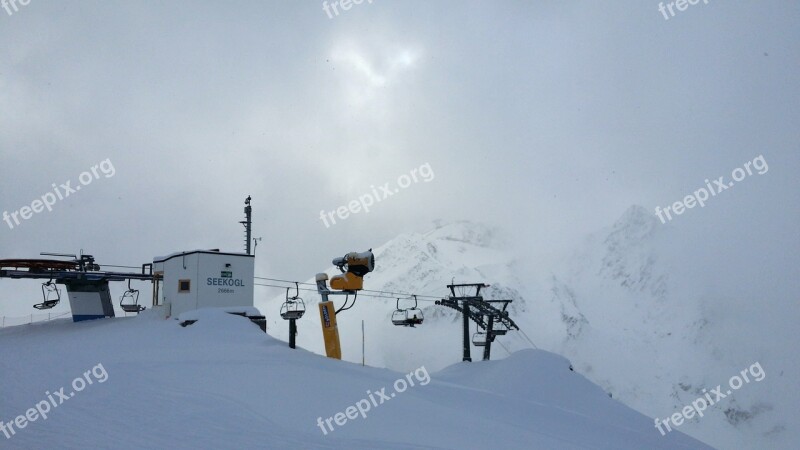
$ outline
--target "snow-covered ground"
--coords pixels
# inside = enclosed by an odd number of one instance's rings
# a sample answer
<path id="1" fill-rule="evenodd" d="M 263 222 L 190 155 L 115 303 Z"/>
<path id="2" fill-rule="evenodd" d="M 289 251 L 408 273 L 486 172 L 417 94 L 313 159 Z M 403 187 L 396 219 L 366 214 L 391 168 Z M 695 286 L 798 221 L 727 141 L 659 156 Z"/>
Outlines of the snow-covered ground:
<path id="1" fill-rule="evenodd" d="M 245 319 L 215 310 L 201 310 L 194 325 L 183 328 L 174 320 L 164 320 L 153 315 L 75 323 L 65 320 L 0 329 L 0 370 L 3 382 L 0 419 L 7 424 L 38 404 L 43 411 L 49 395 L 55 400 L 45 420 L 32 413 L 33 420 L 7 438 L 0 434 L 2 448 L 273 448 L 299 449 L 322 448 L 372 449 L 447 448 L 559 449 L 564 448 L 651 449 L 710 448 L 676 431 L 663 437 L 654 431 L 652 420 L 608 397 L 604 391 L 570 369 L 568 360 L 546 351 L 523 350 L 501 361 L 458 363 L 437 373 L 421 367 L 402 373 L 329 359 L 300 349 L 292 350 Z M 76 377 L 93 383 L 72 382 Z M 62 388 L 67 400 L 56 394 Z M 333 417 L 330 429 L 324 422 Z"/>

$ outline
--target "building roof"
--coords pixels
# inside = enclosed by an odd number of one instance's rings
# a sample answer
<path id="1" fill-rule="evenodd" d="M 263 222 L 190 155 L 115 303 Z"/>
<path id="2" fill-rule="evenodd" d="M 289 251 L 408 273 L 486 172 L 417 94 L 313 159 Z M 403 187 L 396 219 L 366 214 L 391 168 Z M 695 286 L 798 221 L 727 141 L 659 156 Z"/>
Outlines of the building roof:
<path id="1" fill-rule="evenodd" d="M 255 255 L 250 255 L 243 253 L 221 252 L 215 249 L 199 249 L 195 250 L 178 252 L 165 256 L 159 257 L 154 257 L 153 260 L 154 263 L 160 263 L 165 262 L 170 259 L 198 253 L 203 254 L 226 255 L 226 256 L 253 257 Z"/>

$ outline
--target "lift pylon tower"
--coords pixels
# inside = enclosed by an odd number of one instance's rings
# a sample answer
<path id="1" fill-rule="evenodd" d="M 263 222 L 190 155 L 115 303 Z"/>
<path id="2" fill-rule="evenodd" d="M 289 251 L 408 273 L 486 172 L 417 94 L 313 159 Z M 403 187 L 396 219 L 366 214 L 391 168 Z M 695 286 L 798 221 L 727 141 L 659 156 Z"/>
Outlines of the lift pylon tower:
<path id="1" fill-rule="evenodd" d="M 490 286 L 483 283 L 470 283 L 468 284 L 455 284 L 447 285 L 451 292 L 449 297 L 435 302 L 436 304 L 452 308 L 462 313 L 463 323 L 463 354 L 462 361 L 471 362 L 469 320 L 474 321 L 480 329 L 485 330 L 477 332 L 474 337 L 473 342 L 476 346 L 484 346 L 483 360 L 490 360 L 491 344 L 497 335 L 505 335 L 509 329 L 519 329 L 506 310 L 508 305 L 513 300 L 484 300 L 481 295 L 481 290 Z M 464 295 L 473 289 L 475 295 Z M 460 297 L 456 292 L 457 287 L 461 293 Z"/>

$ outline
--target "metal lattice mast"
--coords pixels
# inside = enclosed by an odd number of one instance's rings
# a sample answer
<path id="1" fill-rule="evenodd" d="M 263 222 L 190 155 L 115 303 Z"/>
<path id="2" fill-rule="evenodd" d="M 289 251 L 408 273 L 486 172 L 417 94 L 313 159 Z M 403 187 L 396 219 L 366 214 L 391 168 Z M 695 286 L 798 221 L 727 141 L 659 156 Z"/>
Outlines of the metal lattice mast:
<path id="1" fill-rule="evenodd" d="M 510 329 L 519 329 L 506 310 L 508 305 L 513 300 L 484 300 L 481 294 L 481 289 L 489 286 L 482 283 L 473 283 L 471 284 L 454 284 L 446 286 L 451 290 L 451 295 L 447 298 L 437 301 L 436 304 L 452 308 L 462 313 L 463 321 L 463 354 L 462 361 L 471 361 L 469 331 L 469 320 L 474 321 L 480 329 L 485 330 L 485 339 L 483 360 L 490 360 L 491 344 L 496 336 L 505 334 Z M 466 289 L 471 288 L 475 290 L 474 295 L 456 295 L 456 288 Z M 495 328 L 495 323 L 500 324 L 501 328 Z M 498 303 L 500 307 L 494 306 Z"/>
<path id="2" fill-rule="evenodd" d="M 246 217 L 244 221 L 239 221 L 245 228 L 245 249 L 247 255 L 251 255 L 251 240 L 252 222 L 251 218 L 252 208 L 250 204 L 251 200 L 251 196 L 248 196 L 245 201 L 245 205 L 244 212 Z"/>

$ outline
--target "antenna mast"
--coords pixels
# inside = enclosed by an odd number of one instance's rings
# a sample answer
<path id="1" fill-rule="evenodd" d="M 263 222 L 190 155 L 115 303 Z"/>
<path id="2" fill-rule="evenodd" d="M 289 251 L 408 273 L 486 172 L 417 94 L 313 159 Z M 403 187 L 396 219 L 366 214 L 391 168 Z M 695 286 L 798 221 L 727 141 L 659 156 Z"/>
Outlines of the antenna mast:
<path id="1" fill-rule="evenodd" d="M 251 255 L 251 237 L 252 225 L 251 216 L 252 208 L 250 204 L 251 200 L 251 196 L 248 195 L 245 201 L 245 205 L 244 212 L 246 217 L 244 221 L 239 221 L 245 228 L 245 250 L 247 255 Z"/>

